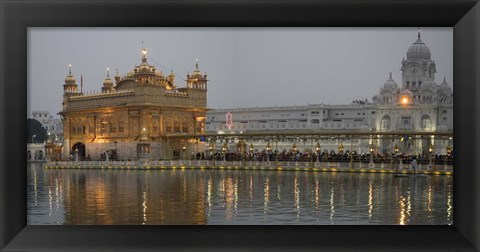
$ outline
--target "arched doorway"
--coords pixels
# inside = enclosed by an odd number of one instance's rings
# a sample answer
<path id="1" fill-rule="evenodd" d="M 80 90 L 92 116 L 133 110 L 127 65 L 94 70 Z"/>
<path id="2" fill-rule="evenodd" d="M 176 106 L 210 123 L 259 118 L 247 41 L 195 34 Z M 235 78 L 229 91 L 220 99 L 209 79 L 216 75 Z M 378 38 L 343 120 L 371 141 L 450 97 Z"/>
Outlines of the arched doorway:
<path id="1" fill-rule="evenodd" d="M 70 153 L 73 157 L 75 160 L 76 150 L 78 150 L 78 160 L 84 160 L 85 158 L 85 144 L 84 144 L 80 142 L 76 142 L 72 147 L 72 152 Z"/>
<path id="2" fill-rule="evenodd" d="M 43 151 L 41 150 L 37 150 L 36 152 L 35 150 L 35 154 L 34 156 L 35 160 L 42 160 L 43 158 Z"/>

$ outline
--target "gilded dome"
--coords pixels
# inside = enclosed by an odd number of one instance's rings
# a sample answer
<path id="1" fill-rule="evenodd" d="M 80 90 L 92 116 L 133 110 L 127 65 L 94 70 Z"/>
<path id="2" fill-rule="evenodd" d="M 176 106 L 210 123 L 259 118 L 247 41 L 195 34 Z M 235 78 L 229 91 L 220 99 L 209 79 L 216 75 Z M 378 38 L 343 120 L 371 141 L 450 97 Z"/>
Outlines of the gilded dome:
<path id="1" fill-rule="evenodd" d="M 116 75 L 114 77 L 116 82 L 120 81 L 121 77 L 118 72 L 118 69 L 116 69 Z"/>
<path id="2" fill-rule="evenodd" d="M 155 70 L 155 75 L 158 77 L 162 77 L 163 75 L 163 74 L 160 70 L 156 69 L 158 70 Z"/>
<path id="3" fill-rule="evenodd" d="M 107 87 L 113 86 L 113 81 L 110 79 L 109 74 L 109 68 L 107 68 L 107 76 L 104 81 L 103 84 L 105 86 L 109 86 Z"/>
<path id="4" fill-rule="evenodd" d="M 112 86 L 113 85 L 113 81 L 108 77 L 104 80 L 103 85 L 106 86 Z"/>
<path id="5" fill-rule="evenodd" d="M 68 84 L 75 84 L 76 82 L 76 81 L 73 75 L 71 74 L 69 74 L 65 79 L 65 83 Z"/>
<path id="6" fill-rule="evenodd" d="M 431 58 L 431 54 L 430 50 L 426 45 L 421 39 L 421 36 L 419 31 L 418 34 L 418 38 L 409 48 L 407 52 L 407 59 L 429 59 Z"/>
<path id="7" fill-rule="evenodd" d="M 68 84 L 75 84 L 76 82 L 75 78 L 74 77 L 71 72 L 71 65 L 69 65 L 69 73 L 65 79 L 65 83 Z"/>

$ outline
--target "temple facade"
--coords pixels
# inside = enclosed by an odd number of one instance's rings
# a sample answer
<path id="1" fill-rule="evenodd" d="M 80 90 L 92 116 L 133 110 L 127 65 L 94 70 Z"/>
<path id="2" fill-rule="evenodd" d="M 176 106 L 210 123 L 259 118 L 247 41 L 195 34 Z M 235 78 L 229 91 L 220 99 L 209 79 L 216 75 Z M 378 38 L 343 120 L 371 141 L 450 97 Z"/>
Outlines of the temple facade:
<path id="1" fill-rule="evenodd" d="M 189 149 L 196 147 L 196 140 L 179 140 L 169 139 L 169 136 L 176 136 L 184 134 L 199 134 L 204 133 L 205 117 L 207 109 L 207 75 L 200 72 L 197 60 L 195 69 L 191 75 L 187 74 L 185 87 L 176 87 L 174 71 L 166 75 L 147 62 L 147 50 L 143 47 L 140 65 L 135 66 L 133 70 L 122 76 L 117 71 L 112 81 L 107 68 L 107 74 L 100 91 L 92 93 L 84 93 L 78 89 L 76 80 L 69 65 L 69 72 L 65 80 L 61 115 L 63 120 L 64 136 L 63 157 L 83 159 L 134 159 L 142 158 L 149 159 L 172 158 L 179 153 L 184 145 Z"/>
<path id="2" fill-rule="evenodd" d="M 374 134 L 378 132 L 420 132 L 424 133 L 453 132 L 453 91 L 451 85 L 447 83 L 445 79 L 438 85 L 435 79 L 436 64 L 428 47 L 422 40 L 419 30 L 416 40 L 407 50 L 406 57 L 401 60 L 402 79 L 399 86 L 390 73 L 385 83 L 380 86 L 379 93 L 374 95 L 370 101 L 365 99 L 354 101 L 350 104 L 339 105 L 319 104 L 310 104 L 302 106 L 288 106 L 237 108 L 224 108 L 207 111 L 206 132 L 226 134 L 231 131 L 242 132 L 253 132 L 258 131 L 267 133 L 268 131 L 303 132 L 310 130 L 314 132 L 370 132 Z M 343 144 L 341 139 L 329 139 L 319 140 L 324 150 L 333 151 L 338 151 L 338 146 L 344 144 L 359 153 L 368 153 L 370 144 L 375 145 L 379 153 L 392 153 L 396 145 L 403 154 L 419 154 L 427 152 L 431 144 L 436 154 L 445 154 L 448 146 L 453 146 L 452 139 L 436 139 L 429 137 L 414 139 L 410 136 L 406 135 L 398 139 L 387 138 L 367 141 L 363 140 L 345 141 Z M 292 142 L 279 143 L 280 150 L 290 150 Z M 265 148 L 267 141 L 252 144 Z M 311 144 L 307 143 L 305 147 L 306 151 L 311 150 Z"/>

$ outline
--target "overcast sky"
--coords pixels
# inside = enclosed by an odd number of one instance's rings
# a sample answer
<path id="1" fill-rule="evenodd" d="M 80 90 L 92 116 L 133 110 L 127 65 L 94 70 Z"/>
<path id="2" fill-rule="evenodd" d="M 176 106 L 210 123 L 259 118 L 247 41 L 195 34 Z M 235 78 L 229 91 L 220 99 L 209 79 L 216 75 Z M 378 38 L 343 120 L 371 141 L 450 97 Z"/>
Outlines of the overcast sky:
<path id="1" fill-rule="evenodd" d="M 406 57 L 407 48 L 417 39 L 417 28 L 28 28 L 28 118 L 32 111 L 48 111 L 55 114 L 61 111 L 64 79 L 68 73 L 68 65 L 72 63 L 72 72 L 80 88 L 80 76 L 83 75 L 83 91 L 100 90 L 106 75 L 106 67 L 110 68 L 110 76 L 114 77 L 116 68 L 122 76 L 141 63 L 142 40 L 148 51 L 149 62 L 167 74 L 172 67 L 176 75 L 176 86 L 183 87 L 186 73 L 195 69 L 195 59 L 199 60 L 200 70 L 208 74 L 208 108 L 224 108 L 321 104 L 348 104 L 355 99 L 365 97 L 371 99 L 385 82 L 391 72 L 396 83 L 401 84 L 401 60 Z M 439 85 L 445 76 L 448 83 L 453 86 L 453 28 L 427 28 L 422 28 L 422 39 L 430 49 L 437 68 L 436 81 Z"/>

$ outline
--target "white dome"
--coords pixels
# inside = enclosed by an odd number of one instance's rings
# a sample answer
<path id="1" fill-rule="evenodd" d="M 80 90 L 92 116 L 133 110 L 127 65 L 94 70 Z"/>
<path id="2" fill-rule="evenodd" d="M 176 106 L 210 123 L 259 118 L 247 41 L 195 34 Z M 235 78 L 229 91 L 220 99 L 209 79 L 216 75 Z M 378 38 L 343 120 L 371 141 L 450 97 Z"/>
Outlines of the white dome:
<path id="1" fill-rule="evenodd" d="M 425 89 L 428 89 L 434 91 L 437 89 L 437 85 L 435 81 L 430 77 L 426 80 L 424 87 L 423 85 L 424 90 Z"/>
<path id="2" fill-rule="evenodd" d="M 446 81 L 445 77 L 444 80 L 440 85 L 439 87 L 439 91 L 441 91 L 445 93 L 449 93 L 451 92 L 451 88 Z"/>
<path id="3" fill-rule="evenodd" d="M 431 54 L 430 50 L 421 39 L 420 37 L 420 33 L 418 33 L 418 37 L 417 41 L 412 44 L 409 48 L 407 52 L 407 59 L 429 59 L 431 58 Z"/>
<path id="4" fill-rule="evenodd" d="M 404 89 L 400 94 L 400 96 L 404 96 L 406 95 L 412 97 L 413 95 L 413 94 L 410 90 L 406 89 Z"/>
<path id="5" fill-rule="evenodd" d="M 397 83 L 392 79 L 392 75 L 390 72 L 390 77 L 384 84 L 383 88 L 385 89 L 396 90 L 398 87 Z"/>

